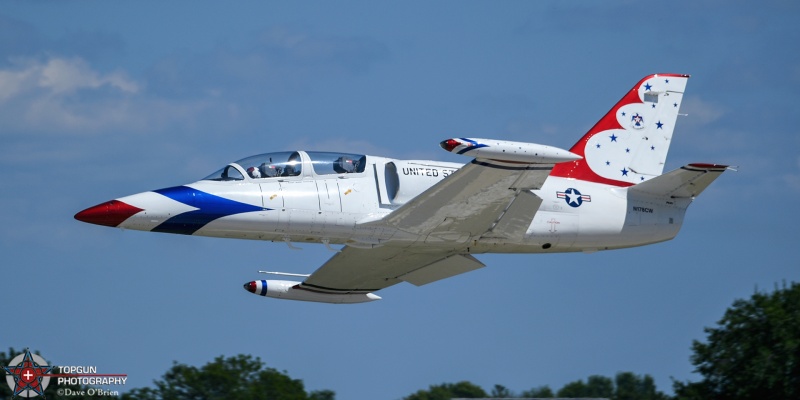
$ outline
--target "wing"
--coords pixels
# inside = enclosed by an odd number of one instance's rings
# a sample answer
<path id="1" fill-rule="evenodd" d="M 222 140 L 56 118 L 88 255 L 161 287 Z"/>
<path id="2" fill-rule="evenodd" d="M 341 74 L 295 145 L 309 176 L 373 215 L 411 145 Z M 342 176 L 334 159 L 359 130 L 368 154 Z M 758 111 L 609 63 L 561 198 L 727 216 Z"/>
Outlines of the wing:
<path id="1" fill-rule="evenodd" d="M 452 250 L 439 250 L 426 253 L 414 252 L 406 247 L 385 246 L 372 249 L 365 249 L 346 247 L 329 260 L 302 283 L 301 288 L 326 293 L 346 294 L 369 293 L 405 281 L 409 282 L 418 286 L 483 267 L 483 264 L 470 255 L 457 254 Z"/>
<path id="2" fill-rule="evenodd" d="M 488 160 L 476 159 L 399 208 L 378 223 L 424 237 L 426 242 L 451 241 L 464 242 L 477 239 L 490 232 L 522 193 L 536 197 L 529 190 L 539 189 L 549 174 L 554 164 L 533 164 L 511 163 Z M 538 204 L 529 211 L 530 221 L 538 208 Z"/>
<path id="3" fill-rule="evenodd" d="M 302 283 L 303 288 L 331 293 L 364 293 L 374 291 L 405 281 L 419 286 L 485 266 L 466 252 L 470 242 L 485 237 L 522 237 L 542 200 L 529 191 L 541 187 L 554 165 L 499 162 L 495 160 L 476 159 L 436 184 L 383 219 L 370 224 L 396 229 L 418 236 L 418 241 L 390 242 L 381 247 L 366 249 L 347 247 L 328 261 Z"/>

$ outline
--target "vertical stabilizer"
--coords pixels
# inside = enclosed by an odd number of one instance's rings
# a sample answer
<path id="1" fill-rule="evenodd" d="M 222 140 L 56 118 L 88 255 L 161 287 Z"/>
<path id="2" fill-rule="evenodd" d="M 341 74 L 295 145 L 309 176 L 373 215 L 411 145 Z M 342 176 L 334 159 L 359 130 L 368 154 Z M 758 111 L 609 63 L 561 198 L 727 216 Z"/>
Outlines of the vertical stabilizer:
<path id="1" fill-rule="evenodd" d="M 686 84 L 690 75 L 674 74 L 653 74 L 642 79 L 599 121 L 571 148 L 570 152 L 580 155 L 584 159 L 557 164 L 550 175 L 608 184 L 621 187 L 630 186 L 660 175 L 663 171 Z"/>

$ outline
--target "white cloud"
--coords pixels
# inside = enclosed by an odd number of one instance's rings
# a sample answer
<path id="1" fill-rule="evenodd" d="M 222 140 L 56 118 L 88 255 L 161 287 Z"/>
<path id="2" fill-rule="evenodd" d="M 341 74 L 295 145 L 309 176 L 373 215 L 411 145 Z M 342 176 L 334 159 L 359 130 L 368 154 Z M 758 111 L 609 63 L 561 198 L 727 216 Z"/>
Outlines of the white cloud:
<path id="1" fill-rule="evenodd" d="M 158 130 L 176 121 L 190 121 L 207 110 L 212 102 L 206 99 L 193 99 L 182 101 L 172 101 L 146 95 L 144 85 L 129 77 L 127 73 L 119 70 L 107 73 L 99 72 L 81 58 L 48 57 L 47 59 L 12 59 L 11 66 L 0 70 L 0 118 L 5 132 L 76 133 L 86 134 L 120 132 L 138 132 Z"/>
<path id="2" fill-rule="evenodd" d="M 34 71 L 25 69 L 21 70 L 0 70 L 0 104 L 5 101 L 19 94 L 24 90 L 26 86 L 31 86 L 33 79 Z"/>
<path id="3" fill-rule="evenodd" d="M 80 58 L 63 59 L 59 58 L 51 58 L 44 64 L 36 64 L 31 67 L 35 70 L 34 75 L 38 75 L 38 82 L 39 86 L 48 90 L 55 94 L 68 94 L 80 89 L 96 89 L 107 85 L 122 92 L 131 93 L 139 92 L 138 85 L 127 77 L 123 72 L 118 72 L 102 75 L 93 70 Z"/>
<path id="4" fill-rule="evenodd" d="M 104 86 L 108 86 L 124 93 L 135 93 L 139 91 L 139 85 L 128 77 L 122 72 L 116 72 L 108 74 L 101 74 L 91 69 L 87 63 L 79 58 L 50 58 L 44 62 L 33 60 L 12 60 L 12 67 L 6 70 L 0 70 L 0 101 L 4 102 L 25 94 L 37 91 L 46 96 L 61 96 L 70 94 L 82 89 L 97 89 Z"/>

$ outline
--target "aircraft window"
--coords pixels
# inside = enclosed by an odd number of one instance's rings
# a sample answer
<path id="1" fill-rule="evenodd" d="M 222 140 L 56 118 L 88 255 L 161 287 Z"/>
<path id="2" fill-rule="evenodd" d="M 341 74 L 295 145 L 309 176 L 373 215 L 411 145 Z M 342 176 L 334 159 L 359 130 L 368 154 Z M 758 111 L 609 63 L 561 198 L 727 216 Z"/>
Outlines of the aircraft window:
<path id="1" fill-rule="evenodd" d="M 335 174 L 360 173 L 364 171 L 366 166 L 366 156 L 356 154 L 340 153 L 318 152 L 307 152 L 312 163 L 313 168 L 316 174 L 320 175 Z"/>
<path id="2" fill-rule="evenodd" d="M 255 179 L 260 179 L 278 177 L 286 177 L 299 176 L 302 171 L 302 160 L 299 152 L 277 152 L 257 155 L 240 160 L 235 163 L 244 169 L 250 178 Z M 233 180 L 230 178 L 226 179 L 222 176 L 224 168 L 204 179 L 207 180 Z M 244 179 L 237 170 L 239 176 L 239 180 Z"/>
<path id="3" fill-rule="evenodd" d="M 224 181 L 239 181 L 244 180 L 244 178 L 240 171 L 232 165 L 228 165 L 213 173 L 203 180 Z"/>

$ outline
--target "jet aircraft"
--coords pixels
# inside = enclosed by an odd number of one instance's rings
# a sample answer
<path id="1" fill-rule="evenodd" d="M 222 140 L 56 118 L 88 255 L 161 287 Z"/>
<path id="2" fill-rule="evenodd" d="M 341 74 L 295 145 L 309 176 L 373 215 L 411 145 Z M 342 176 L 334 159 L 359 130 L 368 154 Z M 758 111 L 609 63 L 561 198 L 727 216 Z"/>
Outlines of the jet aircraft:
<path id="1" fill-rule="evenodd" d="M 197 182 L 122 197 L 80 211 L 74 218 L 83 222 L 119 228 L 166 233 L 283 242 L 294 249 L 293 243 L 320 243 L 336 253 L 313 273 L 273 272 L 266 273 L 303 278 L 299 281 L 260 279 L 243 284 L 250 293 L 276 298 L 331 303 L 359 303 L 381 299 L 374 292 L 402 282 L 420 286 L 485 266 L 474 256 L 485 253 L 527 253 L 590 252 L 646 245 L 673 239 L 679 231 L 689 204 L 729 167 L 706 163 L 690 164 L 662 174 L 689 74 L 653 74 L 642 79 L 568 151 L 547 145 L 490 139 L 453 137 L 439 143 L 444 150 L 472 158 L 465 164 L 426 160 L 402 160 L 359 154 L 312 151 L 289 151 L 260 154 L 233 162 Z M 338 251 L 330 245 L 344 245 Z"/>

